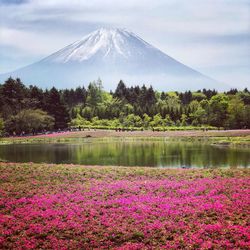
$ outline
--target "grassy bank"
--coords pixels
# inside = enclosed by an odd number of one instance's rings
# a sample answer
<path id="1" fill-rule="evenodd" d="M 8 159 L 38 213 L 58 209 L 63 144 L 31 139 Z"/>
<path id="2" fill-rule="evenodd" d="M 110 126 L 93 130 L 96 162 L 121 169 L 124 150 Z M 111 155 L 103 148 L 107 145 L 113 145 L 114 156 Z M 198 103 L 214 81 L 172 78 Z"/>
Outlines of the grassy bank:
<path id="1" fill-rule="evenodd" d="M 166 139 L 173 140 L 177 139 L 179 140 L 198 141 L 196 140 L 207 142 L 213 144 L 224 146 L 250 146 L 250 130 L 238 130 L 216 131 L 167 131 L 163 132 L 151 131 L 136 131 L 130 132 L 126 131 L 122 132 L 105 130 L 86 130 L 88 131 L 67 132 L 50 134 L 44 135 L 30 136 L 18 137 L 0 138 L 0 144 L 25 143 L 60 143 L 81 142 L 81 140 L 88 138 L 97 138 L 101 139 L 106 138 L 124 138 L 146 140 Z"/>
<path id="2" fill-rule="evenodd" d="M 0 231 L 1 229 L 0 249 L 137 249 L 225 249 L 248 249 L 249 245 L 249 212 L 248 194 L 250 187 L 250 173 L 248 169 L 179 170 L 146 168 L 96 167 L 65 165 L 31 164 L 0 163 L 0 183 L 1 197 L 0 204 L 1 216 Z"/>

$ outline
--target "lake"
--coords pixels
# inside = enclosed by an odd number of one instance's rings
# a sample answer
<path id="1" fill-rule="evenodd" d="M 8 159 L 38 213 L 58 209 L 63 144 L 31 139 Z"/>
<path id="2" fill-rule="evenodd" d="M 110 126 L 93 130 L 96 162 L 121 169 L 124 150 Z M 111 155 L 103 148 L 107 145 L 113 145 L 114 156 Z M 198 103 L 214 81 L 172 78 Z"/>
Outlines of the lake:
<path id="1" fill-rule="evenodd" d="M 54 163 L 66 163 L 92 165 L 138 166 L 165 167 L 185 168 L 196 167 L 208 168 L 225 167 L 250 167 L 250 148 L 234 148 L 211 145 L 203 142 L 193 142 L 165 140 L 164 139 L 158 140 L 153 139 L 151 140 L 121 138 L 117 139 L 108 138 L 106 139 L 91 139 L 86 138 L 67 143 L 51 143 L 29 144 L 12 144 L 0 146 L 0 160 L 14 162 Z"/>

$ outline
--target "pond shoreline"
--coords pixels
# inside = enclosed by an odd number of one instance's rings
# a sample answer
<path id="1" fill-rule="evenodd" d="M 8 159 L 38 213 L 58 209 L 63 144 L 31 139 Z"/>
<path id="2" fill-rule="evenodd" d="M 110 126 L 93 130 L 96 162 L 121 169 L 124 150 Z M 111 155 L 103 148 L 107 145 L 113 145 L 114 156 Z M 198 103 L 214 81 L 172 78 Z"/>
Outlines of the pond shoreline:
<path id="1" fill-rule="evenodd" d="M 89 169 L 89 170 L 93 169 L 114 170 L 119 169 L 119 171 L 122 170 L 126 170 L 130 171 L 131 170 L 129 169 L 141 171 L 139 170 L 152 171 L 150 170 L 159 171 L 169 171 L 175 173 L 183 171 L 200 172 L 204 172 L 223 171 L 227 172 L 228 171 L 242 171 L 246 170 L 246 174 L 247 172 L 250 176 L 250 167 L 237 166 L 217 167 L 197 167 L 199 166 L 191 167 L 174 167 L 166 166 L 168 167 L 155 166 L 151 166 L 147 165 L 143 166 L 136 165 L 132 166 L 127 165 L 96 165 L 98 164 L 92 165 L 88 164 L 70 163 L 53 163 L 39 162 L 41 163 L 35 162 L 21 162 L 9 161 L 1 160 L 0 158 L 0 168 L 3 167 L 9 167 L 18 165 L 20 167 L 28 167 L 32 166 L 37 167 L 41 166 L 46 167 L 64 168 L 69 169 L 67 168 L 78 169 Z"/>
<path id="2" fill-rule="evenodd" d="M 131 132 L 125 131 L 122 132 L 106 130 L 84 130 L 86 131 L 66 132 L 29 136 L 1 138 L 0 139 L 0 145 L 10 144 L 29 143 L 65 143 L 74 142 L 75 140 L 88 139 L 106 139 L 111 138 L 118 139 L 153 140 L 163 139 L 170 140 L 177 140 L 190 141 L 190 142 L 198 140 L 201 141 L 205 141 L 211 145 L 227 147 L 234 146 L 246 147 L 250 147 L 250 130 L 225 130 L 221 131 L 217 130 L 207 131 L 167 131 L 163 132 L 143 131 L 135 131 Z"/>
<path id="3" fill-rule="evenodd" d="M 229 136 L 246 136 L 250 135 L 250 129 L 225 130 L 211 130 L 207 131 L 195 130 L 171 131 L 154 131 L 150 130 L 138 131 L 125 131 L 103 130 L 94 130 L 92 129 L 90 130 L 66 132 L 62 132 L 38 135 L 31 136 L 27 136 L 7 137 L 1 139 L 14 139 L 33 138 L 37 138 L 60 137 L 115 137 L 170 137 L 199 137 L 204 136 L 208 137 L 215 136 L 222 136 L 220 137 Z"/>
<path id="4" fill-rule="evenodd" d="M 62 132 L 47 134 L 28 136 L 12 137 L 2 138 L 2 140 L 11 139 L 41 138 L 60 137 L 92 137 L 96 138 L 105 137 L 204 137 L 225 137 L 246 136 L 250 136 L 250 129 L 242 130 L 214 130 L 204 131 L 196 130 L 198 131 L 193 130 L 175 131 L 153 131 L 149 130 L 139 131 L 125 131 L 103 130 L 95 130 L 91 129 L 91 130 L 78 131 L 70 132 Z"/>

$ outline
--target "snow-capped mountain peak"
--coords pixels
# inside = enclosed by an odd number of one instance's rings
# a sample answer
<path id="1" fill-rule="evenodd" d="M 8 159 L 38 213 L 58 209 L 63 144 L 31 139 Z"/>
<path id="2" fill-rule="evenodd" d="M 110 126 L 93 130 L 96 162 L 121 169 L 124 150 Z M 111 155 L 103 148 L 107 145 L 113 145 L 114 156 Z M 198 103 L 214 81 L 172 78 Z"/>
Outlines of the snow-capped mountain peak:
<path id="1" fill-rule="evenodd" d="M 127 84 L 150 84 L 155 88 L 159 90 L 195 90 L 203 88 L 212 89 L 226 89 L 227 86 L 220 85 L 212 79 L 179 62 L 148 43 L 135 34 L 125 29 L 109 28 L 102 28 L 85 36 L 81 39 L 71 44 L 38 62 L 10 73 L 1 75 L 0 79 L 6 80 L 9 76 L 16 77 L 20 77 L 26 84 L 39 84 L 44 87 L 56 86 L 60 88 L 77 86 L 83 83 L 87 84 L 91 81 L 101 78 L 103 82 L 104 86 L 107 90 L 114 89 L 120 79 L 124 80 Z"/>
<path id="2" fill-rule="evenodd" d="M 66 63 L 71 61 L 80 62 L 87 60 L 97 55 L 104 59 L 108 57 L 114 57 L 128 58 L 132 56 L 136 56 L 144 47 L 150 48 L 148 47 L 154 48 L 144 41 L 135 34 L 124 29 L 112 28 L 102 28 L 91 33 L 79 40 L 57 52 L 45 59 L 45 60 L 63 63 Z"/>

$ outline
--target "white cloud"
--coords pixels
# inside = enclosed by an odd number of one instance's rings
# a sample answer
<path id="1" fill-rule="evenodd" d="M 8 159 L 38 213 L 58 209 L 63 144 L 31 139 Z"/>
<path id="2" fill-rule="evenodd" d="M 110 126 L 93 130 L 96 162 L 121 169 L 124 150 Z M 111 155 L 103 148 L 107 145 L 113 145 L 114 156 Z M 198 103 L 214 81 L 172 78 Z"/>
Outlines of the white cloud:
<path id="1" fill-rule="evenodd" d="M 48 34 L 45 35 L 41 33 L 32 32 L 13 29 L 5 28 L 4 29 L 3 27 L 1 36 L 0 45 L 14 47 L 20 51 L 22 51 L 25 53 L 29 53 L 35 55 L 45 55 L 54 51 L 51 49 L 58 49 L 63 46 L 67 45 L 70 41 L 72 43 L 71 38 L 69 42 L 68 39 L 63 36 L 61 37 L 57 36 L 53 36 L 53 39 L 50 38 L 52 37 Z"/>

